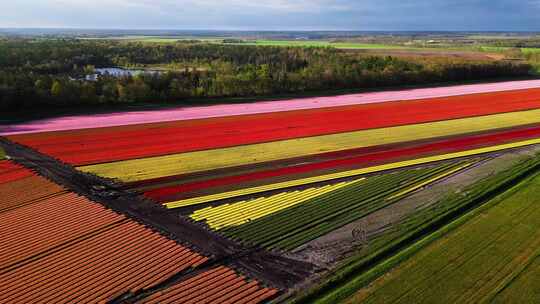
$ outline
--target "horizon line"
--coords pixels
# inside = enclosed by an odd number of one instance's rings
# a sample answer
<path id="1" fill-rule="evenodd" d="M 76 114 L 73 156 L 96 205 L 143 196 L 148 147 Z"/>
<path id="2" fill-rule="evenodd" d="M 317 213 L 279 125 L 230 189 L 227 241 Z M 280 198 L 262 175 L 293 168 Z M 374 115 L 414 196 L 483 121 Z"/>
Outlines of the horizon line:
<path id="1" fill-rule="evenodd" d="M 467 30 L 450 29 L 444 30 L 436 29 L 432 30 L 428 29 L 417 30 L 411 29 L 405 30 L 401 29 L 397 30 L 387 29 L 368 29 L 364 30 L 354 29 L 257 29 L 221 28 L 167 28 L 140 28 L 102 27 L 85 27 L 57 26 L 51 27 L 47 26 L 39 27 L 31 26 L 27 27 L 23 26 L 18 27 L 8 26 L 0 26 L 0 30 L 90 30 L 103 31 L 107 30 L 128 31 L 189 31 L 212 32 L 400 32 L 404 33 L 411 32 L 429 32 L 433 33 L 439 32 L 443 33 L 447 32 L 474 33 L 540 33 L 540 30 L 515 30 L 505 29 L 507 30 L 497 29 L 483 30 L 479 29 Z"/>

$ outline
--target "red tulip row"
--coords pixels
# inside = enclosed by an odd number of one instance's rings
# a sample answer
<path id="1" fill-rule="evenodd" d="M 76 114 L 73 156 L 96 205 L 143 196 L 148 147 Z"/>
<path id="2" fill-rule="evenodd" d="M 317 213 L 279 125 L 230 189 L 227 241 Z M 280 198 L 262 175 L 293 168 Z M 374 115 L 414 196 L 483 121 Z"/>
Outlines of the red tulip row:
<path id="1" fill-rule="evenodd" d="M 367 129 L 387 127 L 509 112 L 540 108 L 540 89 L 521 90 L 427 99 L 348 106 L 329 108 L 247 115 L 195 120 L 67 131 L 11 136 L 13 140 L 74 165 L 83 165 L 203 150 L 305 137 Z"/>

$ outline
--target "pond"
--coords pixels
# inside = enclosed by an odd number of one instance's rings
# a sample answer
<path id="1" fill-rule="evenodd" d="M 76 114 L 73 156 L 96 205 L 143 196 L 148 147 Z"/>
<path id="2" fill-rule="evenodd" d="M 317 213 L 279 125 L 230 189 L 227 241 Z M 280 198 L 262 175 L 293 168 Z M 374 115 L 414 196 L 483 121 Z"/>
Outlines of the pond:
<path id="1" fill-rule="evenodd" d="M 127 69 L 115 67 L 108 68 L 96 68 L 94 74 L 86 75 L 86 80 L 95 81 L 101 75 L 109 75 L 114 77 L 118 77 L 135 76 L 141 74 L 161 74 L 163 71 L 154 70 L 132 69 Z"/>

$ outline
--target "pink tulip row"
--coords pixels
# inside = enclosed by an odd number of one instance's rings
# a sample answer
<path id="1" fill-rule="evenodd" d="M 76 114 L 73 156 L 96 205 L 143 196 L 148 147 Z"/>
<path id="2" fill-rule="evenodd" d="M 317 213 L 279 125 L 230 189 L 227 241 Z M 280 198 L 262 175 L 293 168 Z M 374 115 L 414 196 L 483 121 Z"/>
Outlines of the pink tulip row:
<path id="1" fill-rule="evenodd" d="M 197 107 L 183 107 L 146 111 L 130 111 L 104 114 L 67 116 L 33 121 L 9 125 L 0 125 L 0 135 L 7 135 L 79 129 L 160 122 L 197 119 L 228 116 L 309 109 L 384 102 L 453 96 L 527 89 L 540 88 L 540 80 L 526 80 L 524 81 L 516 81 L 429 88 L 412 89 L 351 94 L 327 97 L 301 98 L 272 101 L 237 104 L 227 104 Z"/>

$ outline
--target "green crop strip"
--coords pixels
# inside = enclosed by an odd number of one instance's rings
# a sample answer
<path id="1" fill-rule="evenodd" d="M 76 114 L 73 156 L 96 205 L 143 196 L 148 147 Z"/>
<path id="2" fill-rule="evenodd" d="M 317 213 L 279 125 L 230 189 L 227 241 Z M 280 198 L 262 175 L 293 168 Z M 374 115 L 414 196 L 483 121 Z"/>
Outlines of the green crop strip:
<path id="1" fill-rule="evenodd" d="M 292 250 L 310 241 L 386 207 L 400 200 L 401 196 L 390 199 L 393 195 L 448 171 L 464 165 L 466 161 L 448 162 L 434 167 L 410 170 L 405 170 L 394 173 L 374 177 L 354 183 L 350 185 L 314 198 L 295 206 L 280 211 L 273 214 L 242 225 L 223 229 L 222 233 L 228 237 L 252 245 L 273 249 Z"/>

